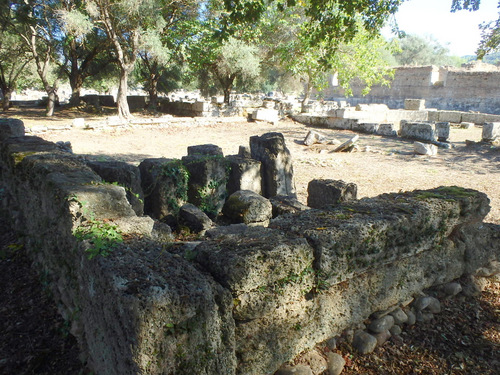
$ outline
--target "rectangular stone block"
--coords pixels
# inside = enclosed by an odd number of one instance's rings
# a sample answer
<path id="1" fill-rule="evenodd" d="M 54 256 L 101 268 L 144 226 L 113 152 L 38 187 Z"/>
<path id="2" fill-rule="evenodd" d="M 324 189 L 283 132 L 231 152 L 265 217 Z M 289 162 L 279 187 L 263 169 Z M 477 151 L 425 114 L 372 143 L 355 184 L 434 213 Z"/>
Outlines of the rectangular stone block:
<path id="1" fill-rule="evenodd" d="M 196 102 L 192 104 L 192 110 L 196 112 L 206 112 L 210 110 L 210 103 L 203 101 L 196 101 Z"/>
<path id="2" fill-rule="evenodd" d="M 438 111 L 439 121 L 442 122 L 458 123 L 462 122 L 462 112 L 454 111 Z"/>
<path id="3" fill-rule="evenodd" d="M 481 113 L 468 113 L 464 112 L 462 115 L 462 122 L 470 122 L 476 124 L 483 124 L 485 121 L 485 115 Z"/>
<path id="4" fill-rule="evenodd" d="M 426 120 L 433 122 L 439 122 L 439 111 L 434 110 L 432 111 L 428 111 L 428 119 Z"/>
<path id="5" fill-rule="evenodd" d="M 425 141 L 430 142 L 437 141 L 437 135 L 435 129 L 435 125 L 427 123 L 420 123 L 402 122 L 400 130 L 400 137 L 406 138 Z"/>
<path id="6" fill-rule="evenodd" d="M 262 193 L 261 163 L 262 162 L 249 158 L 244 158 L 236 156 L 227 156 L 226 159 L 230 169 L 228 181 L 226 186 L 228 195 L 230 195 L 239 190 L 249 190 L 258 194 Z"/>
<path id="7" fill-rule="evenodd" d="M 262 165 L 262 193 L 267 198 L 278 195 L 295 195 L 295 187 L 292 158 L 289 150 L 286 146 L 283 134 L 275 132 L 271 132 L 258 136 L 254 136 L 250 137 L 250 141 L 251 155 L 253 159 L 261 161 Z"/>
<path id="8" fill-rule="evenodd" d="M 437 134 L 438 140 L 438 141 L 443 142 L 447 142 L 449 141 L 450 131 L 450 123 L 448 122 L 439 122 L 435 124 L 435 129 Z"/>
<path id="9" fill-rule="evenodd" d="M 264 108 L 259 108 L 254 111 L 252 115 L 252 119 L 256 121 L 265 121 L 274 123 L 279 121 L 279 114 L 277 110 Z"/>
<path id="10" fill-rule="evenodd" d="M 494 122 L 492 123 L 487 123 L 483 125 L 482 134 L 482 140 L 486 142 L 490 142 L 500 137 L 500 122 Z"/>
<path id="11" fill-rule="evenodd" d="M 425 99 L 405 99 L 404 104 L 404 109 L 407 110 L 424 110 L 425 108 Z"/>
<path id="12" fill-rule="evenodd" d="M 397 132 L 396 128 L 394 124 L 380 124 L 377 131 L 377 134 L 385 136 L 397 136 Z"/>
<path id="13" fill-rule="evenodd" d="M 352 125 L 352 130 L 355 131 L 363 133 L 373 134 L 377 133 L 379 127 L 379 123 L 357 123 Z"/>
<path id="14" fill-rule="evenodd" d="M 309 182 L 308 187 L 308 193 L 307 204 L 309 207 L 323 209 L 328 206 L 335 205 L 344 202 L 355 200 L 357 199 L 357 186 L 353 183 L 346 183 L 340 180 L 317 179 Z"/>

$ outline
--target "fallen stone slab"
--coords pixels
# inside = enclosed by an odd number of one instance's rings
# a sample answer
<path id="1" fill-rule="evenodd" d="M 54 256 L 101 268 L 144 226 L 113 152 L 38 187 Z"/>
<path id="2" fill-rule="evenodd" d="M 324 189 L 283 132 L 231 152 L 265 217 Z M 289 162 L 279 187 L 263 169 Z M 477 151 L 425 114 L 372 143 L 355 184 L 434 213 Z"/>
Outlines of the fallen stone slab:
<path id="1" fill-rule="evenodd" d="M 335 152 L 346 152 L 353 148 L 356 143 L 359 139 L 359 135 L 356 135 L 350 139 L 342 144 L 334 150 L 332 151 Z"/>
<path id="2" fill-rule="evenodd" d="M 307 134 L 304 140 L 304 145 L 309 146 L 310 146 L 317 143 L 323 144 L 327 142 L 326 136 L 316 131 L 312 130 L 310 130 Z"/>
<path id="3" fill-rule="evenodd" d="M 433 156 L 437 155 L 437 148 L 436 146 L 432 144 L 428 144 L 420 142 L 414 142 L 414 151 L 416 154 L 423 155 Z"/>

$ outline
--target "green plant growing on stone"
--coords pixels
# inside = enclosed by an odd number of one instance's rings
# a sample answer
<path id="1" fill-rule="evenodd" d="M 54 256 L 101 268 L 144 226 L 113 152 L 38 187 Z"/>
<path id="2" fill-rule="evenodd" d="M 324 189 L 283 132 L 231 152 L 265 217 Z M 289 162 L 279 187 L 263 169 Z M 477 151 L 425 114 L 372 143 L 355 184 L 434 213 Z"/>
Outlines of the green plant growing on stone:
<path id="1" fill-rule="evenodd" d="M 175 188 L 173 195 L 167 194 L 166 198 L 168 206 L 176 213 L 177 213 L 180 207 L 180 202 L 186 202 L 188 199 L 188 184 L 190 176 L 188 171 L 183 164 L 181 160 L 176 160 L 167 162 L 162 165 L 162 174 L 170 180 L 172 184 Z"/>
<path id="2" fill-rule="evenodd" d="M 88 219 L 83 226 L 82 224 L 74 230 L 74 236 L 80 241 L 88 240 L 91 245 L 86 251 L 89 261 L 99 255 L 105 257 L 109 255 L 117 245 L 123 242 L 123 237 L 117 226 L 109 223 L 93 219 Z"/>
<path id="3" fill-rule="evenodd" d="M 226 183 L 226 179 L 222 180 L 213 180 L 208 183 L 205 187 L 201 188 L 197 191 L 198 198 L 200 202 L 199 207 L 200 209 L 210 216 L 217 216 L 219 207 L 218 206 L 221 199 L 224 198 L 225 192 L 219 194 L 219 189 L 222 185 Z"/>

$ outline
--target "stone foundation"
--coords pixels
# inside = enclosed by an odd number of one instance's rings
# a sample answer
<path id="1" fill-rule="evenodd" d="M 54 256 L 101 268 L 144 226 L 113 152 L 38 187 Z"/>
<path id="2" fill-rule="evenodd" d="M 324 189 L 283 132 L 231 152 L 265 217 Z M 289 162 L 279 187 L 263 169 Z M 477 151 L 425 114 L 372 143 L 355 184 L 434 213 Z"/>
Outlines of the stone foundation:
<path id="1" fill-rule="evenodd" d="M 68 321 L 92 370 L 99 374 L 272 374 L 287 360 L 369 317 L 373 313 L 404 302 L 419 294 L 423 289 L 448 282 L 466 273 L 470 274 L 500 258 L 500 227 L 481 223 L 490 208 L 486 194 L 456 187 L 443 187 L 426 191 L 382 195 L 378 197 L 346 202 L 327 209 L 312 209 L 276 217 L 267 228 L 239 225 L 194 246 L 177 246 L 160 240 L 155 223 L 150 217 L 138 217 L 127 200 L 125 188 L 106 183 L 77 156 L 62 151 L 55 145 L 38 137 L 5 138 L 0 144 L 0 185 L 2 213 L 9 216 L 14 229 L 24 236 L 26 247 L 37 268 L 48 276 L 50 287 L 61 312 Z"/>

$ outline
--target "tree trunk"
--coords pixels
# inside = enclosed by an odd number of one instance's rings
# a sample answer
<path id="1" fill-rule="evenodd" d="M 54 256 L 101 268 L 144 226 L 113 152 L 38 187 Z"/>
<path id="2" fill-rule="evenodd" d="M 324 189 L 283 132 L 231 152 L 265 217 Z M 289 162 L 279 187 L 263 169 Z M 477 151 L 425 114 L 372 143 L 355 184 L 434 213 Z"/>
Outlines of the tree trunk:
<path id="1" fill-rule="evenodd" d="M 228 89 L 227 87 L 223 89 L 224 95 L 224 103 L 229 105 L 230 99 L 230 94 L 231 88 L 229 87 Z"/>
<path id="2" fill-rule="evenodd" d="M 301 111 L 302 113 L 306 112 L 306 108 L 309 102 L 312 89 L 312 85 L 311 87 L 309 80 L 306 84 L 305 91 L 304 99 L 302 100 L 301 107 Z"/>
<path id="3" fill-rule="evenodd" d="M 72 93 L 69 101 L 69 105 L 73 107 L 75 106 L 79 106 L 81 101 L 80 96 L 80 92 L 83 85 L 83 80 L 80 74 L 71 73 L 73 74 L 70 78 L 70 84 L 72 91 Z"/>
<path id="4" fill-rule="evenodd" d="M 12 92 L 10 89 L 6 88 L 7 89 L 2 89 L 2 93 L 3 97 L 2 102 L 2 107 L 3 111 L 7 111 L 10 107 L 10 101 Z"/>
<path id="5" fill-rule="evenodd" d="M 120 68 L 120 79 L 118 92 L 117 97 L 118 114 L 120 118 L 126 120 L 132 117 L 129 107 L 127 99 L 128 83 L 128 73 L 126 69 Z"/>
<path id="6" fill-rule="evenodd" d="M 150 75 L 150 79 L 149 98 L 149 104 L 148 106 L 150 110 L 155 110 L 157 109 L 158 97 L 158 92 L 157 88 L 158 82 L 158 75 L 154 73 Z"/>
<path id="7" fill-rule="evenodd" d="M 56 89 L 57 88 L 53 87 L 48 90 L 47 89 L 48 97 L 48 101 L 46 109 L 46 116 L 50 117 L 53 115 L 56 101 L 57 97 L 56 93 Z"/>

